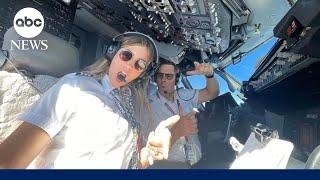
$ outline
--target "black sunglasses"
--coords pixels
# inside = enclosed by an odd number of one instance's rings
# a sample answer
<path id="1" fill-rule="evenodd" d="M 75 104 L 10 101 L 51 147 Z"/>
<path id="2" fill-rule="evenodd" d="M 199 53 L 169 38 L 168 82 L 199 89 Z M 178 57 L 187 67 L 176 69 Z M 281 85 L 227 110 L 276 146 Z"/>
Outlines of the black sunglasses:
<path id="1" fill-rule="evenodd" d="M 121 50 L 119 54 L 120 59 L 122 59 L 124 61 L 130 61 L 132 59 L 133 55 L 133 54 L 130 50 L 124 49 L 125 50 Z M 134 65 L 136 70 L 141 71 L 145 70 L 147 67 L 147 62 L 145 60 L 139 59 L 137 60 L 136 61 Z"/>
<path id="2" fill-rule="evenodd" d="M 157 75 L 157 80 L 158 78 L 162 79 L 164 77 L 168 80 L 172 80 L 175 74 L 171 74 L 161 73 L 159 72 L 155 75 Z"/>

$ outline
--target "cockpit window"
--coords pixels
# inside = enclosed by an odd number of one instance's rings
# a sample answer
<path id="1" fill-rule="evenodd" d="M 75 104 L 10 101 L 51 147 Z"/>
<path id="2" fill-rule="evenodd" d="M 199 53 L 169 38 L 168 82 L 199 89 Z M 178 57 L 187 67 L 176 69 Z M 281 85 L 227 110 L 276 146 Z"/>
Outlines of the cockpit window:
<path id="1" fill-rule="evenodd" d="M 248 53 L 246 56 L 242 57 L 241 61 L 237 64 L 228 66 L 225 70 L 228 73 L 238 80 L 239 82 L 246 81 L 248 80 L 255 70 L 259 64 L 259 63 L 269 51 L 271 48 L 275 43 L 277 39 L 276 38 L 272 38 L 264 44 Z"/>

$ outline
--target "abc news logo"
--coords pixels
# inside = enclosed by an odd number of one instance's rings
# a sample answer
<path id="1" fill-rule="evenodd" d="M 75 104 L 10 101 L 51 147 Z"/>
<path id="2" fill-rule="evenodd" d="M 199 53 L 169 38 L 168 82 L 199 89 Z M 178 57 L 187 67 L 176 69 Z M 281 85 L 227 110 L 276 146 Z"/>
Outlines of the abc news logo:
<path id="1" fill-rule="evenodd" d="M 22 37 L 27 38 L 29 39 L 13 40 L 11 40 L 11 51 L 15 48 L 19 50 L 46 50 L 48 49 L 47 40 L 36 40 L 30 39 L 39 35 L 42 31 L 44 27 L 44 19 L 41 13 L 37 10 L 33 8 L 28 7 L 22 9 L 16 14 L 13 22 L 15 31 Z"/>
<path id="2" fill-rule="evenodd" d="M 26 15 L 24 19 L 17 19 L 15 23 L 17 27 L 24 27 L 24 26 L 28 27 L 32 27 L 34 25 L 36 27 L 41 27 L 42 23 L 41 19 L 38 19 L 38 18 L 33 21 L 32 19 L 29 19 Z"/>

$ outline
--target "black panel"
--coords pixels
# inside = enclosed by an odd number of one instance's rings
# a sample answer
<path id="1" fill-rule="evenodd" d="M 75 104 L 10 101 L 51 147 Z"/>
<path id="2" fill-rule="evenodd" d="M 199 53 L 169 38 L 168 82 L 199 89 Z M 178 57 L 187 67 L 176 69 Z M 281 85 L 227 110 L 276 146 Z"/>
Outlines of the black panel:
<path id="1" fill-rule="evenodd" d="M 287 28 L 291 26 L 292 22 L 294 19 L 298 21 L 304 27 L 316 27 L 320 26 L 320 1 L 318 0 L 300 0 L 295 3 L 295 4 L 277 25 L 274 29 L 274 35 L 279 38 L 286 39 L 290 38 L 287 33 Z"/>
<path id="2" fill-rule="evenodd" d="M 199 133 L 198 134 L 200 139 L 202 150 L 202 160 L 193 168 L 228 168 L 230 163 L 234 160 L 235 156 L 234 152 L 228 143 L 224 143 L 224 138 L 226 134 L 228 125 L 229 117 L 229 113 L 232 109 L 236 107 L 237 105 L 230 93 L 225 93 L 227 94 L 222 95 L 211 101 L 206 103 L 205 110 L 200 112 L 197 116 Z"/>

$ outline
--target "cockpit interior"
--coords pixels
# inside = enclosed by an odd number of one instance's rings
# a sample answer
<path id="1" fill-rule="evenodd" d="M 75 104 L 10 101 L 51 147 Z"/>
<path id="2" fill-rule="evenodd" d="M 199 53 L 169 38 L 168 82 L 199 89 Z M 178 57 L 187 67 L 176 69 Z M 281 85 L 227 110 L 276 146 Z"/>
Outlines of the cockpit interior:
<path id="1" fill-rule="evenodd" d="M 319 153 L 320 137 L 320 86 L 319 82 L 320 54 L 318 48 L 320 44 L 320 1 L 314 0 L 140 0 L 0 0 L 0 41 L 1 53 L 0 58 L 1 74 L 0 79 L 7 75 L 3 67 L 10 66 L 13 74 L 18 69 L 25 77 L 18 81 L 26 80 L 36 85 L 39 91 L 45 92 L 57 79 L 68 73 L 76 72 L 93 63 L 105 53 L 108 43 L 118 34 L 130 31 L 136 31 L 149 35 L 156 43 L 160 57 L 167 59 L 178 65 L 182 72 L 192 69 L 193 61 L 210 63 L 215 69 L 215 73 L 227 83 L 229 91 L 204 104 L 197 114 L 200 140 L 202 148 L 202 159 L 191 168 L 229 168 L 238 155 L 229 142 L 229 137 L 235 137 L 244 145 L 257 122 L 264 124 L 278 132 L 280 138 L 291 142 L 295 145 L 286 168 L 319 168 L 320 158 L 314 154 Z M 12 46 L 11 39 L 18 43 L 24 39 L 14 34 L 13 23 L 15 14 L 24 7 L 34 7 L 42 13 L 45 22 L 44 32 L 34 39 L 39 40 L 47 40 L 49 47 L 47 51 L 24 51 Z M 226 71 L 227 67 L 234 66 L 245 60 L 246 56 L 271 40 L 275 42 L 271 49 L 267 49 L 265 56 L 255 60 L 254 73 L 245 81 L 241 81 Z M 9 123 L 19 111 L 10 110 L 6 115 L 4 99 L 10 95 L 2 84 L 0 97 L 1 103 L 0 131 L 1 141 L 15 125 Z M 194 88 L 184 75 L 181 79 L 181 87 Z M 233 92 L 241 100 L 240 104 L 232 97 Z M 16 99 L 12 106 L 18 107 L 20 99 Z M 22 104 L 20 110 L 29 105 L 30 101 Z M 32 91 L 31 98 L 37 98 L 37 93 Z"/>

